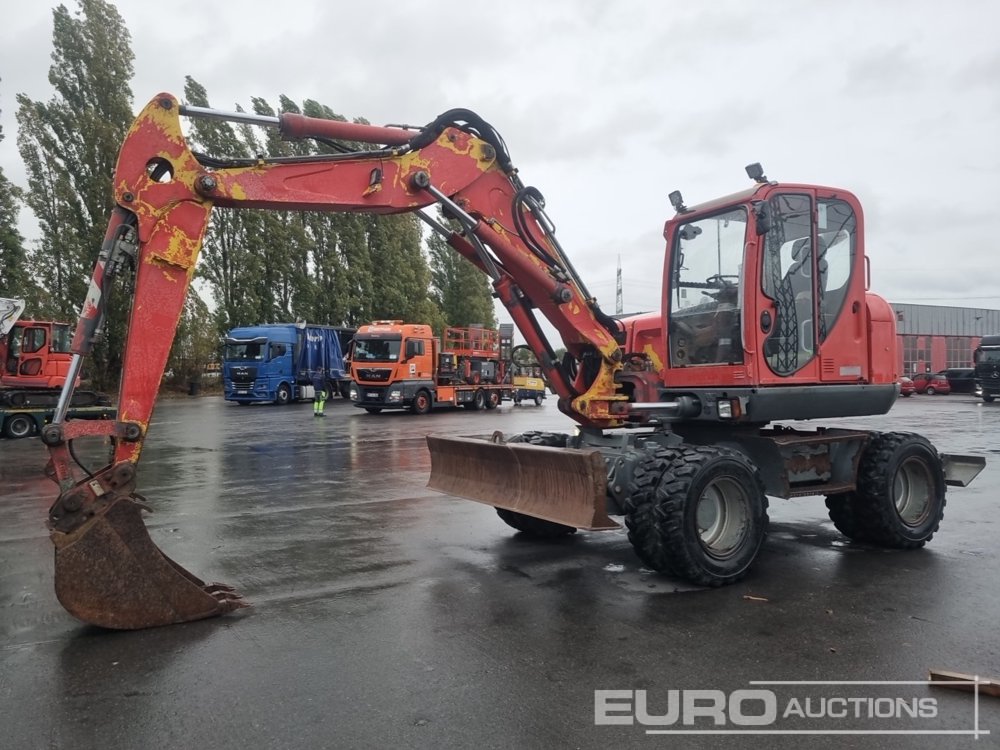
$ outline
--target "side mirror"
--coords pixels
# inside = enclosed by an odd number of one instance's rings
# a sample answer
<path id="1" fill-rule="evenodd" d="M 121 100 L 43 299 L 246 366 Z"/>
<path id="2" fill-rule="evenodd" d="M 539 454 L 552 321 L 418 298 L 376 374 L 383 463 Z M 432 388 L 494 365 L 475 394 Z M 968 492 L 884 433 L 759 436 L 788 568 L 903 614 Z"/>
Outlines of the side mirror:
<path id="1" fill-rule="evenodd" d="M 772 228 L 772 222 L 770 208 L 768 203 L 762 201 L 754 204 L 754 214 L 756 226 L 756 234 L 761 235 L 766 234 Z"/>
<path id="2" fill-rule="evenodd" d="M 415 356 L 419 353 L 418 344 L 419 342 L 415 340 L 407 340 L 404 353 L 404 359 L 407 360 Z"/>

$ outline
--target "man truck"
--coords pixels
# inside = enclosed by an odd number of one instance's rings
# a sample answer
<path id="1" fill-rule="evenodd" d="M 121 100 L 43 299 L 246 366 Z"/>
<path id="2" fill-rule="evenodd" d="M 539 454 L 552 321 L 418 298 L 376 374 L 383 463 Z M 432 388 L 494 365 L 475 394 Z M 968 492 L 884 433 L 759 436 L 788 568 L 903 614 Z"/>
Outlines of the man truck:
<path id="1" fill-rule="evenodd" d="M 234 328 L 229 331 L 224 339 L 223 374 L 225 399 L 242 405 L 257 402 L 269 402 L 284 406 L 296 400 L 315 398 L 316 382 L 325 383 L 327 396 L 345 392 L 350 379 L 344 360 L 344 353 L 355 331 L 351 328 L 294 323 L 286 323 Z"/>

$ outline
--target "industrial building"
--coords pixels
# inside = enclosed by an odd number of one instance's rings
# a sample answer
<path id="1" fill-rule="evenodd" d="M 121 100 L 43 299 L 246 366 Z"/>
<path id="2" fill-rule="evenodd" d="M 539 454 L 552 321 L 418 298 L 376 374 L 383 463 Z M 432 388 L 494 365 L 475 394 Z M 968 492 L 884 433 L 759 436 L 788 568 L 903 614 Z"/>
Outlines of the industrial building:
<path id="1" fill-rule="evenodd" d="M 971 367 L 973 363 L 973 353 L 982 336 L 1000 334 L 1000 310 L 991 309 L 897 303 L 890 303 L 897 316 L 898 361 L 899 373 L 908 376 L 922 372 L 935 372 L 954 367 Z"/>

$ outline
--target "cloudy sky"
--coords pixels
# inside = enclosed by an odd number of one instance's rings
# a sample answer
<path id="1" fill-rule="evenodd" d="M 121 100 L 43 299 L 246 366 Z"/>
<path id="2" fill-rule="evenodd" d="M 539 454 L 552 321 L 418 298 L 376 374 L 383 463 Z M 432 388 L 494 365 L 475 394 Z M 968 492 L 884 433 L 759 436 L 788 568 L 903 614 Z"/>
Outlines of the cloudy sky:
<path id="1" fill-rule="evenodd" d="M 750 186 L 743 166 L 759 160 L 773 180 L 827 184 L 855 191 L 865 207 L 873 288 L 893 301 L 1000 308 L 1000 195 L 1000 4 L 992 0 L 905 0 L 809 2 L 798 0 L 683 2 L 672 0 L 486 0 L 348 3 L 326 0 L 222 2 L 121 0 L 116 4 L 131 33 L 136 75 L 130 84 L 137 110 L 161 90 L 181 94 L 186 74 L 204 84 L 214 107 L 230 110 L 254 97 L 315 99 L 348 117 L 365 116 L 372 122 L 423 124 L 450 107 L 472 108 L 499 129 L 525 182 L 542 190 L 562 245 L 606 310 L 614 311 L 616 264 L 621 257 L 625 311 L 657 309 L 669 191 L 681 189 L 689 205 Z M 25 185 L 16 145 L 15 94 L 48 100 L 53 2 L 0 0 L 0 165 L 13 182 Z M 21 224 L 30 236 L 32 220 L 26 213 Z"/>

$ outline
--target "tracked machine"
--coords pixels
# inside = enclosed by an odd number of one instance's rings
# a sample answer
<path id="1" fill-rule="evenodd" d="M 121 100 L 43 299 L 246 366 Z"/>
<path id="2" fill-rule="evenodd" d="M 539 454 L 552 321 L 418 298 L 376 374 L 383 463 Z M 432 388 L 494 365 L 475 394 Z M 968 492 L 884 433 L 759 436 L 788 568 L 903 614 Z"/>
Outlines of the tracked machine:
<path id="1" fill-rule="evenodd" d="M 641 319 L 617 320 L 601 311 L 558 242 L 541 193 L 523 183 L 497 130 L 469 110 L 450 110 L 422 128 L 379 127 L 286 114 L 270 117 L 187 106 L 162 93 L 140 112 L 122 147 L 115 174 L 113 212 L 73 342 L 74 355 L 55 421 L 43 431 L 61 493 L 50 510 L 57 596 L 68 611 L 86 622 L 113 628 L 139 628 L 220 615 L 245 604 L 228 585 L 205 583 L 169 559 L 151 540 L 140 516 L 135 474 L 161 376 L 213 206 L 396 214 L 413 211 L 485 274 L 533 353 L 563 412 L 579 425 L 574 435 L 541 433 L 483 439 L 429 436 L 432 488 L 495 506 L 505 522 L 527 534 L 545 536 L 619 527 L 610 516 L 623 516 L 631 543 L 645 565 L 710 587 L 744 577 L 767 535 L 767 497 L 824 495 L 836 528 L 851 538 L 893 547 L 920 547 L 936 532 L 944 509 L 946 484 L 966 484 L 983 468 L 983 458 L 941 455 L 920 435 L 825 427 L 788 426 L 788 422 L 886 413 L 896 397 L 894 316 L 888 304 L 868 290 L 862 211 L 857 198 L 843 189 L 768 181 L 756 165 L 747 169 L 753 186 L 734 195 L 688 207 L 678 192 L 670 195 L 676 214 L 666 222 L 661 312 Z M 64 419 L 77 371 L 99 336 L 111 277 L 124 271 L 136 274 L 117 421 L 102 425 Z M 244 160 L 194 154 L 182 134 L 180 117 L 203 117 L 276 128 L 287 138 L 311 138 L 340 147 L 340 154 Z M 91 476 L 77 478 L 68 447 L 76 437 L 94 433 L 114 436 L 114 461 Z M 542 316 L 556 329 L 567 354 L 558 360 L 540 325 Z M 459 230 L 436 221 L 430 207 L 439 207 Z"/>

